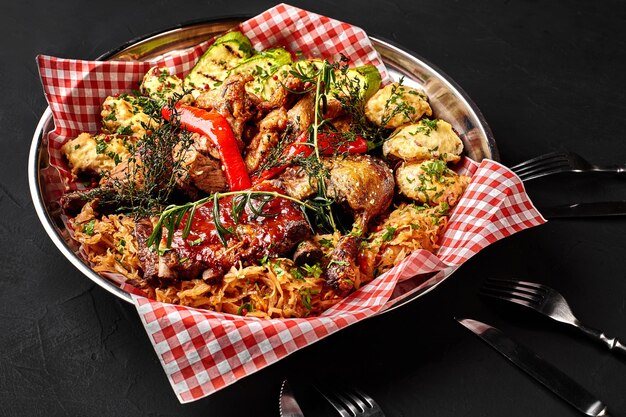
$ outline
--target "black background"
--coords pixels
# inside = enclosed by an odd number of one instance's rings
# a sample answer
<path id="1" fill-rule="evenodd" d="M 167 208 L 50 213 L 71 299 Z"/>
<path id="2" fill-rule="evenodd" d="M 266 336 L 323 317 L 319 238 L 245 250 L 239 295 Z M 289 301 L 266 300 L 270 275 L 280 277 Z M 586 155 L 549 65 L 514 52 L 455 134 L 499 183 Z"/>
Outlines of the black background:
<path id="1" fill-rule="evenodd" d="M 356 384 L 375 398 L 389 416 L 576 416 L 577 412 L 513 366 L 454 321 L 453 316 L 468 316 L 490 322 L 528 345 L 602 399 L 616 415 L 626 415 L 626 362 L 568 329 L 526 312 L 486 302 L 476 292 L 486 276 L 521 278 L 550 284 L 562 292 L 582 320 L 626 340 L 626 218 L 556 221 L 497 242 L 478 254 L 433 292 L 397 310 L 357 324 L 315 344 L 207 398 L 188 405 L 178 404 L 133 307 L 113 297 L 80 274 L 59 252 L 46 235 L 33 209 L 27 182 L 27 156 L 33 132 L 46 105 L 34 60 L 38 53 L 89 60 L 130 39 L 187 21 L 224 16 L 257 14 L 275 3 L 244 1 L 42 1 L 24 0 L 0 5 L 0 100 L 0 247 L 0 416 L 223 416 L 278 415 L 278 390 L 283 378 L 293 379 L 302 398 L 310 390 L 308 382 Z M 372 35 L 387 38 L 425 57 L 457 81 L 479 106 L 493 130 L 504 163 L 513 164 L 544 152 L 566 149 L 579 152 L 596 163 L 626 162 L 626 7 L 619 1 L 392 1 L 372 2 L 344 0 L 292 2 L 298 6 L 358 25 Z M 538 204 L 626 198 L 626 178 L 561 176 L 530 183 L 527 190 Z"/>

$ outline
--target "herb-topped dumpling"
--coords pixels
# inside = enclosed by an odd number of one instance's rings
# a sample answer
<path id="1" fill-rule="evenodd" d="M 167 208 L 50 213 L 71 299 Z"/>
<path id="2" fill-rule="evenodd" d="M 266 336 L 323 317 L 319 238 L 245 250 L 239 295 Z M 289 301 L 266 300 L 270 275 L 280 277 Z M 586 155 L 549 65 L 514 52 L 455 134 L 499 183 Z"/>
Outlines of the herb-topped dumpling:
<path id="1" fill-rule="evenodd" d="M 146 133 L 146 127 L 157 127 L 157 124 L 149 113 L 150 111 L 144 107 L 151 104 L 147 98 L 143 97 L 137 97 L 127 94 L 122 94 L 118 96 L 110 96 L 104 101 L 101 112 L 102 120 L 102 130 L 106 133 L 131 136 L 135 139 L 141 139 Z"/>
<path id="2" fill-rule="evenodd" d="M 392 83 L 377 91 L 367 102 L 365 106 L 365 114 L 368 120 L 377 125 L 390 129 L 394 129 L 406 124 L 416 122 L 424 116 L 432 116 L 432 110 L 427 100 L 427 96 L 423 92 L 407 86 L 402 85 L 398 83 Z"/>
<path id="3" fill-rule="evenodd" d="M 445 161 L 441 160 L 429 160 L 422 162 L 404 162 L 396 171 L 396 183 L 400 192 L 411 199 L 430 206 L 438 205 L 445 203 L 450 207 L 454 207 L 463 193 L 470 180 L 467 176 L 459 175 L 447 167 Z"/>
<path id="4" fill-rule="evenodd" d="M 151 98 L 160 102 L 167 102 L 177 96 L 184 103 L 190 103 L 194 98 L 190 95 L 183 96 L 183 80 L 174 74 L 171 74 L 168 68 L 155 66 L 150 69 L 145 75 L 141 84 L 140 89 L 141 93 Z"/>
<path id="5" fill-rule="evenodd" d="M 461 140 L 448 122 L 438 119 L 435 120 L 423 119 L 418 123 L 406 125 L 395 130 L 383 144 L 383 152 L 386 157 L 392 159 L 400 159 L 406 161 L 420 161 L 428 159 L 441 159 L 447 162 L 457 162 L 463 150 L 463 144 Z"/>
<path id="6" fill-rule="evenodd" d="M 78 178 L 81 174 L 94 175 L 98 175 L 109 172 L 122 161 L 127 159 L 130 155 L 127 146 L 127 142 L 128 138 L 123 136 L 102 134 L 94 135 L 87 133 L 81 133 L 79 136 L 67 142 L 63 145 L 62 150 L 68 161 L 73 178 Z"/>

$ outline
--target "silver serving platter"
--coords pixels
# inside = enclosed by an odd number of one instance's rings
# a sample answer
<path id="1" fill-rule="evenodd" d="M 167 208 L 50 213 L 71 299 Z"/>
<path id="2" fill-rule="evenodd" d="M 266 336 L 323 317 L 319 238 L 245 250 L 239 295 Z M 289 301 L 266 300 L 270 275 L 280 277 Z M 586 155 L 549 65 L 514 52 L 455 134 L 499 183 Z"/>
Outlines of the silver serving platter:
<path id="1" fill-rule="evenodd" d="M 394 81 L 404 77 L 404 84 L 421 88 L 427 93 L 435 116 L 450 122 L 465 143 L 465 155 L 476 161 L 486 158 L 498 160 L 499 156 L 493 136 L 485 120 L 476 106 L 458 85 L 441 71 L 417 55 L 380 38 L 370 37 L 372 44 L 380 54 Z M 49 236 L 66 258 L 81 272 L 95 283 L 116 296 L 128 302 L 132 302 L 130 294 L 108 279 L 96 273 L 78 254 L 77 244 L 70 237 L 62 222 L 60 207 L 56 201 L 46 201 L 46 184 L 41 177 L 41 171 L 48 166 L 48 133 L 54 129 L 51 110 L 47 108 L 41 117 L 33 136 L 29 159 L 29 186 L 34 205 L 40 220 Z M 121 46 L 100 56 L 99 60 L 147 60 L 191 47 L 225 32 L 243 21 L 247 17 L 233 17 L 183 25 L 178 27 L 132 40 Z M 386 311 L 389 311 L 413 300 L 430 291 L 454 272 L 455 268 L 450 268 L 428 277 L 416 277 L 398 284 Z"/>

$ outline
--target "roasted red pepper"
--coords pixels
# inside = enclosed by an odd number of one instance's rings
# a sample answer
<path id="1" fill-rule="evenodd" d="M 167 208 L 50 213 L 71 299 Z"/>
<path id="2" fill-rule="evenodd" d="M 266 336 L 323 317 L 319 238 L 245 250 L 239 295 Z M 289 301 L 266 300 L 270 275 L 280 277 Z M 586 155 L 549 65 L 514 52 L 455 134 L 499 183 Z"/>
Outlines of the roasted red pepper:
<path id="1" fill-rule="evenodd" d="M 181 127 L 189 131 L 208 137 L 217 148 L 219 152 L 225 175 L 231 191 L 237 191 L 250 188 L 252 184 L 238 146 L 237 141 L 227 120 L 221 115 L 217 113 L 208 112 L 202 109 L 180 103 L 176 105 L 176 111 Z M 172 117 L 173 111 L 167 107 L 163 107 L 161 113 L 164 118 L 169 121 Z"/>
<path id="2" fill-rule="evenodd" d="M 329 132 L 319 132 L 317 140 L 320 153 L 324 155 L 333 155 L 336 153 L 362 154 L 368 151 L 368 144 L 366 140 L 360 136 L 355 136 L 354 140 L 346 141 L 341 133 Z M 279 174 L 297 157 L 306 157 L 312 154 L 314 150 L 312 146 L 306 143 L 310 133 L 307 131 L 299 135 L 282 153 L 281 160 L 285 162 L 283 165 L 273 167 L 264 171 L 253 177 L 253 183 L 256 184 L 265 180 L 270 179 Z"/>

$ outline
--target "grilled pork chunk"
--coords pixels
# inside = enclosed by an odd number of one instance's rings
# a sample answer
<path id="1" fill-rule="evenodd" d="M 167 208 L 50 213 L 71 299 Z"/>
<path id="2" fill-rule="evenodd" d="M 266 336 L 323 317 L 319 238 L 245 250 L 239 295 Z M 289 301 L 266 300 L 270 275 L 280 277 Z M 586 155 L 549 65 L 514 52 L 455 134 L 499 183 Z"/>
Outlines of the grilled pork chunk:
<path id="1" fill-rule="evenodd" d="M 187 238 L 183 238 L 183 231 L 188 219 L 189 212 L 173 235 L 171 247 L 155 260 L 153 256 L 140 256 L 144 273 L 153 273 L 148 278 L 166 282 L 173 280 L 187 280 L 201 277 L 209 282 L 219 279 L 233 266 L 248 262 L 257 262 L 264 257 L 271 257 L 285 256 L 292 251 L 299 242 L 311 238 L 312 234 L 310 227 L 302 211 L 297 204 L 283 198 L 272 198 L 261 208 L 261 201 L 252 202 L 257 210 L 262 210 L 263 215 L 257 214 L 247 206 L 237 221 L 233 217 L 233 195 L 219 200 L 219 207 L 214 211 L 213 201 L 197 208 L 192 219 L 191 231 Z M 273 191 L 283 193 L 285 192 L 270 182 L 264 182 L 254 187 L 253 191 Z M 220 218 L 216 222 L 215 212 Z M 164 239 L 168 231 L 164 230 Z M 215 223 L 221 227 L 219 231 Z"/>
<path id="2" fill-rule="evenodd" d="M 238 140 L 240 149 L 244 147 L 242 136 L 246 123 L 256 115 L 256 105 L 259 99 L 246 92 L 245 85 L 254 78 L 249 74 L 234 74 L 227 78 L 219 88 L 207 91 L 199 95 L 196 101 L 195 105 L 200 108 L 216 111 L 226 118 L 235 136 Z"/>

